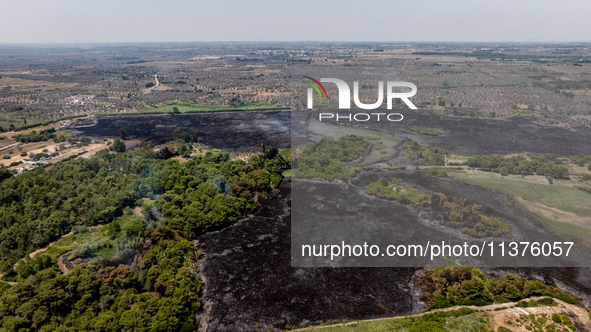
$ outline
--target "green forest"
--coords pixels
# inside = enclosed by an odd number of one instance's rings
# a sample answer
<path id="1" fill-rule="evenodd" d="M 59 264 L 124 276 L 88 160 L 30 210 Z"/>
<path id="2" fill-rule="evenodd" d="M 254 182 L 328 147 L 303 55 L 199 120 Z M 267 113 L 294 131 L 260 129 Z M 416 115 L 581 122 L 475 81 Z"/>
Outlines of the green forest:
<path id="1" fill-rule="evenodd" d="M 275 148 L 268 149 L 252 158 L 250 162 L 231 160 L 228 154 L 207 151 L 183 163 L 146 148 L 116 154 L 104 149 L 91 158 L 59 162 L 47 169 L 39 169 L 16 176 L 6 176 L 0 184 L 0 266 L 4 279 L 17 283 L 12 286 L 0 281 L 0 331 L 191 331 L 195 327 L 194 314 L 199 305 L 198 292 L 201 284 L 191 265 L 198 255 L 194 245 L 185 239 L 225 226 L 256 208 L 270 189 L 281 183 L 283 168 L 289 166 Z M 78 264 L 65 275 L 57 268 L 56 256 L 75 244 L 73 235 L 84 247 L 72 252 L 70 256 L 86 258 L 110 252 L 114 246 L 135 249 L 139 264 L 133 268 L 123 265 L 113 266 L 106 260 Z M 59 242 L 62 246 L 23 260 L 30 253 L 45 246 L 71 231 L 76 231 Z M 129 215 L 130 207 L 141 206 L 144 218 Z M 108 224 L 100 231 L 83 228 Z M 93 242 L 87 239 L 93 236 L 98 240 Z"/>
<path id="2" fill-rule="evenodd" d="M 139 273 L 124 265 L 102 267 L 98 264 L 79 264 L 65 275 L 53 264 L 43 256 L 28 263 L 34 273 L 12 286 L 2 283 L 0 287 L 0 331 L 185 331 L 193 331 L 194 321 L 194 312 L 199 306 L 198 292 L 202 284 L 191 265 L 197 254 L 194 245 L 187 240 L 174 238 L 174 233 L 151 229 L 145 237 L 157 244 L 152 247 L 144 247 L 141 257 L 142 263 Z"/>

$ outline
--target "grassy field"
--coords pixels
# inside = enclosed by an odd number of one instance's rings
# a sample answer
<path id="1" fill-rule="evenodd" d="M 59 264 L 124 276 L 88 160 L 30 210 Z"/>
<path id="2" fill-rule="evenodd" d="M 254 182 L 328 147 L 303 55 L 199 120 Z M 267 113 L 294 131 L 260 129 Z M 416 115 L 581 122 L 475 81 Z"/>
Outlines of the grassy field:
<path id="1" fill-rule="evenodd" d="M 572 187 L 557 185 L 546 185 L 533 183 L 523 179 L 485 179 L 473 178 L 469 176 L 464 172 L 456 171 L 449 171 L 448 174 L 454 178 L 485 187 L 502 191 L 513 196 L 520 197 L 528 201 L 540 203 L 547 206 L 574 213 L 580 216 L 591 217 L 591 195 L 576 188 Z"/>
<path id="2" fill-rule="evenodd" d="M 9 113 L 0 113 L 0 127 L 2 127 L 4 131 L 8 131 L 11 124 L 16 128 L 20 128 L 26 125 L 38 125 L 47 122 L 47 119 L 37 118 L 27 118 L 25 125 L 25 120 L 21 117 L 15 116 Z"/>
<path id="3" fill-rule="evenodd" d="M 52 127 L 57 127 L 61 125 L 60 121 L 82 117 L 87 116 L 83 114 L 77 115 L 66 116 L 59 118 L 38 118 L 26 117 L 26 124 L 22 116 L 15 116 L 14 114 L 6 113 L 0 113 L 0 126 L 3 130 L 5 132 L 10 130 L 11 123 L 17 131 L 21 129 L 24 130 L 28 128 L 35 128 L 35 130 L 46 129 Z M 40 126 L 46 127 L 41 129 Z"/>
<path id="4" fill-rule="evenodd" d="M 279 106 L 265 102 L 253 102 L 243 105 L 207 105 L 195 103 L 187 103 L 176 100 L 166 101 L 165 104 L 157 108 L 143 108 L 137 112 L 129 113 L 108 113 L 98 112 L 94 115 L 98 117 L 105 116 L 123 116 L 128 115 L 151 114 L 198 113 L 205 112 L 236 111 L 249 111 L 258 110 L 281 109 Z M 178 111 L 174 111 L 176 107 Z"/>
<path id="5" fill-rule="evenodd" d="M 131 235 L 130 229 L 139 227 L 144 223 L 143 219 L 132 215 L 129 209 L 127 214 L 116 220 L 119 226 L 117 231 L 113 230 L 111 225 L 107 225 L 95 227 L 75 226 L 70 234 L 51 244 L 43 254 L 48 255 L 55 259 L 61 255 L 69 252 L 74 256 L 89 258 L 93 261 L 99 261 L 105 258 L 110 258 L 117 254 L 134 247 L 137 243 L 138 239 L 137 234 Z"/>
<path id="6" fill-rule="evenodd" d="M 350 323 L 347 325 L 337 325 L 324 327 L 318 330 L 310 328 L 296 331 L 347 332 L 398 332 L 421 331 L 448 331 L 453 332 L 476 331 L 485 331 L 488 326 L 488 318 L 485 313 L 477 312 L 471 310 L 442 312 L 431 314 L 417 315 L 411 318 L 396 318 L 371 321 L 365 321 Z"/>

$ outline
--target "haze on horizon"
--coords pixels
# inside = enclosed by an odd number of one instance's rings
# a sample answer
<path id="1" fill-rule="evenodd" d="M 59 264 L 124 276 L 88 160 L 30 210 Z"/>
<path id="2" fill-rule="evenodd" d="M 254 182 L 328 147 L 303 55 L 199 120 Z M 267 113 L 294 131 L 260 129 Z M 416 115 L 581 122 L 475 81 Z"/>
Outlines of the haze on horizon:
<path id="1" fill-rule="evenodd" d="M 442 1 L 436 0 L 401 1 L 303 0 L 281 1 L 257 0 L 211 0 L 199 1 L 181 0 L 159 1 L 155 0 L 95 1 L 65 0 L 3 0 L 0 4 L 0 44 L 11 43 L 114 43 L 139 42 L 290 41 L 335 41 L 498 42 L 591 42 L 591 2 L 579 0 L 552 1 L 548 0 L 498 1 L 457 0 Z"/>

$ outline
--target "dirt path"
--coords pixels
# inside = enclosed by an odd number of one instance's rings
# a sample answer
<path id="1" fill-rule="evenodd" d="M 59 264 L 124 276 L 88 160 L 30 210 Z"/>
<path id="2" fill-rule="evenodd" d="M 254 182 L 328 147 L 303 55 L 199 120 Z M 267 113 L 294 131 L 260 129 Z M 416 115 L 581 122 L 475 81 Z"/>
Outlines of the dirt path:
<path id="1" fill-rule="evenodd" d="M 153 89 L 157 88 L 160 84 L 156 73 L 154 76 L 156 84 L 153 86 L 147 89 L 143 94 L 146 94 L 150 93 Z"/>
<path id="2" fill-rule="evenodd" d="M 17 282 L 3 281 L 2 279 L 4 275 L 5 274 L 0 274 L 0 282 L 3 282 L 8 284 L 12 286 L 13 285 L 17 284 Z"/>
<path id="3" fill-rule="evenodd" d="M 512 302 L 500 304 L 495 304 L 483 306 L 457 306 L 441 309 L 437 309 L 412 315 L 399 316 L 373 319 L 349 321 L 345 323 L 322 326 L 315 326 L 292 330 L 290 331 L 303 331 L 328 328 L 336 326 L 343 326 L 366 322 L 398 319 L 412 317 L 419 317 L 433 312 L 457 310 L 461 308 L 469 308 L 474 310 L 478 310 L 486 312 L 490 320 L 490 326 L 495 331 L 501 326 L 509 328 L 516 332 L 527 331 L 524 326 L 520 329 L 505 323 L 509 317 L 519 318 L 521 314 L 539 314 L 566 313 L 570 316 L 575 318 L 575 322 L 585 327 L 587 331 L 591 331 L 591 321 L 586 310 L 573 304 L 569 304 L 554 298 L 558 306 L 552 307 L 547 306 L 528 308 L 512 308 L 518 302 Z M 538 300 L 545 297 L 532 297 L 524 300 L 528 301 L 533 299 Z"/>
<path id="4" fill-rule="evenodd" d="M 0 148 L 0 151 L 3 151 L 4 150 L 18 145 L 20 143 L 16 142 L 18 143 L 14 143 Z"/>

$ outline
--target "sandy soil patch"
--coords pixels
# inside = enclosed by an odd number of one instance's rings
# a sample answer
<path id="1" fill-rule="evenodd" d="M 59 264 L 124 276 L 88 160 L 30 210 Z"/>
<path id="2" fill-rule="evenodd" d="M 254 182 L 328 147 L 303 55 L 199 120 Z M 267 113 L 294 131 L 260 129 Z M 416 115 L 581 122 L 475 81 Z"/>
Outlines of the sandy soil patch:
<path id="1" fill-rule="evenodd" d="M 525 205 L 527 206 L 527 208 L 534 212 L 540 213 L 546 217 L 550 219 L 555 220 L 561 222 L 566 222 L 574 224 L 584 227 L 591 228 L 591 219 L 577 215 L 573 213 L 564 211 L 535 202 L 530 202 L 518 197 L 517 199 Z"/>
<path id="2" fill-rule="evenodd" d="M 591 174 L 591 171 L 589 171 L 588 166 L 582 166 L 574 165 L 569 167 L 571 168 L 570 172 L 572 174 Z"/>

